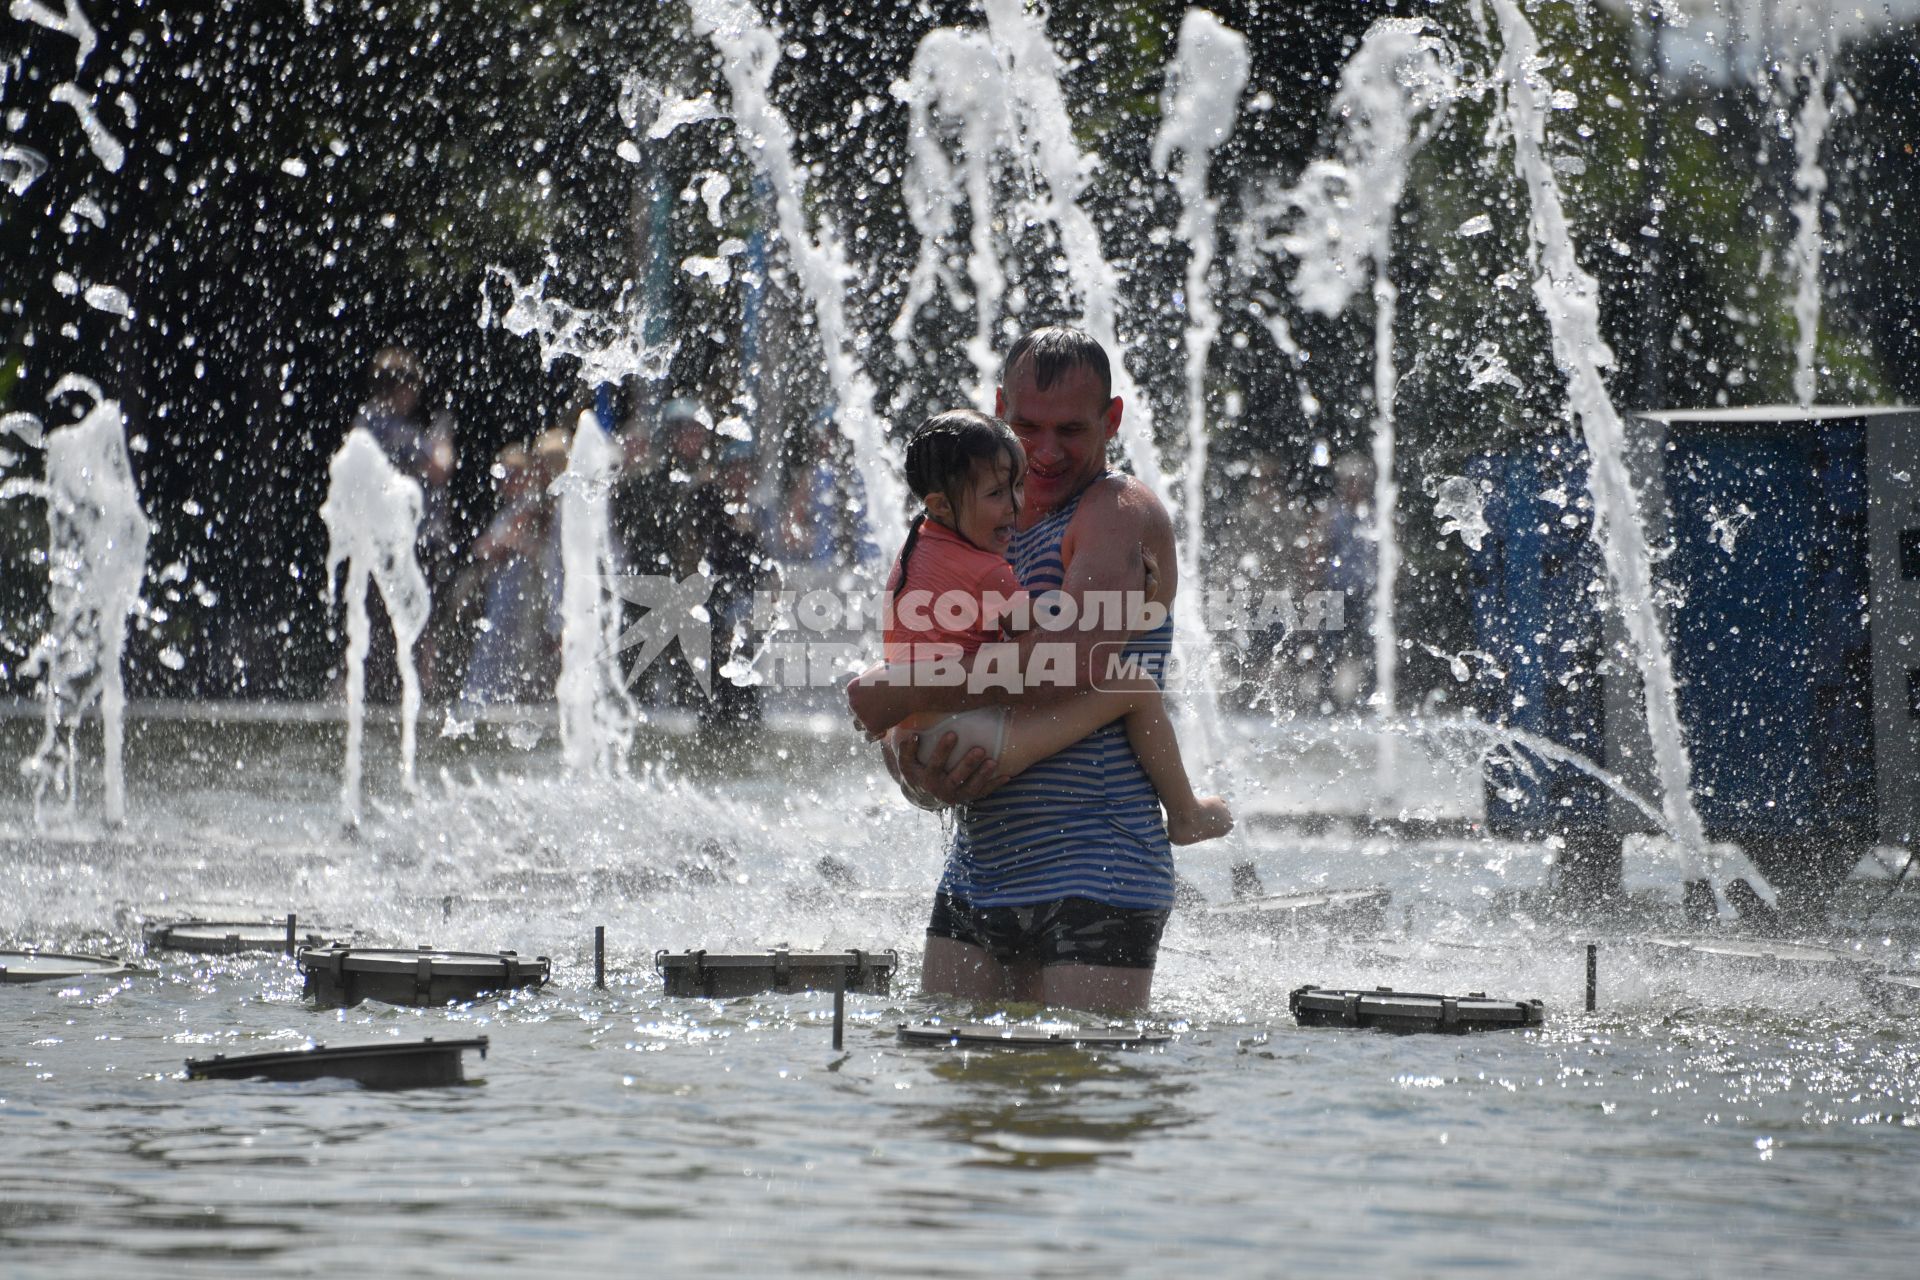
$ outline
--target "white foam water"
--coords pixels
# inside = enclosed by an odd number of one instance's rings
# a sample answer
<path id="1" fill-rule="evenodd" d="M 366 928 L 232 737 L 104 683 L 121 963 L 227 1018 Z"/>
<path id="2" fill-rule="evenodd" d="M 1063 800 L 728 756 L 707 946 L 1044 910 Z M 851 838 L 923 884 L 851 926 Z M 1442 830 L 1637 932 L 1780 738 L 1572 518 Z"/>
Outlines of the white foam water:
<path id="1" fill-rule="evenodd" d="M 561 666 L 556 691 L 562 760 L 571 775 L 624 776 L 637 710 L 620 676 L 617 660 L 620 620 L 617 600 L 607 585 L 618 569 L 609 513 L 609 494 L 620 463 L 618 451 L 591 410 L 579 415 L 566 472 L 555 481 L 563 572 Z"/>
<path id="2" fill-rule="evenodd" d="M 414 648 L 427 623 L 431 604 L 429 587 L 415 550 L 424 501 L 420 485 L 391 464 L 366 428 L 354 428 L 331 460 L 329 491 L 320 511 L 329 533 L 327 576 L 329 603 L 337 597 L 337 574 L 344 564 L 346 571 L 347 657 L 346 686 L 348 726 L 340 805 L 348 821 L 357 825 L 362 815 L 362 752 L 365 711 L 365 661 L 371 645 L 371 624 L 366 601 L 369 584 L 377 587 L 391 623 L 402 690 L 401 719 L 401 779 L 408 792 L 416 791 L 416 729 L 421 697 Z"/>
<path id="3" fill-rule="evenodd" d="M 42 678 L 45 727 L 38 748 L 22 768 L 33 780 L 36 821 L 42 817 L 42 800 L 50 786 L 65 798 L 65 814 L 71 819 L 77 804 L 75 735 L 86 711 L 98 704 L 103 725 L 103 818 L 112 825 L 125 818 L 123 757 L 125 697 L 122 669 L 128 616 L 138 607 L 151 527 L 141 506 L 128 455 L 121 407 L 94 392 L 97 403 L 80 422 L 45 435 L 45 482 L 39 493 L 47 502 L 50 624 L 22 670 Z M 64 379 L 55 392 L 78 380 Z"/>

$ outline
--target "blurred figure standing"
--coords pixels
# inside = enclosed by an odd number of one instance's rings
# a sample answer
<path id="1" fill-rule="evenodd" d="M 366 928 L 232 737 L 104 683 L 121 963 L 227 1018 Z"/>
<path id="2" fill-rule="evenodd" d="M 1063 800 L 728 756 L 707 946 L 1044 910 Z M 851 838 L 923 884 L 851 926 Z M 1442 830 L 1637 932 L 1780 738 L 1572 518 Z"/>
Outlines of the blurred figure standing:
<path id="1" fill-rule="evenodd" d="M 352 425 L 368 430 L 391 462 L 422 485 L 423 513 L 419 539 L 430 581 L 436 585 L 446 580 L 452 556 L 452 524 L 449 493 L 457 460 L 453 417 L 443 409 L 428 417 L 423 410 L 425 382 L 420 363 L 405 347 L 388 346 L 376 354 L 368 372 L 368 398 L 359 409 Z"/>
<path id="2" fill-rule="evenodd" d="M 531 449 L 509 445 L 494 464 L 499 486 L 499 512 L 474 544 L 470 559 L 453 594 L 465 607 L 451 612 L 478 614 L 459 701 L 467 711 L 494 704 L 550 701 L 559 672 L 559 587 L 561 580 L 558 543 L 554 535 L 555 502 L 550 486 L 565 469 L 571 437 L 564 425 L 544 431 Z"/>

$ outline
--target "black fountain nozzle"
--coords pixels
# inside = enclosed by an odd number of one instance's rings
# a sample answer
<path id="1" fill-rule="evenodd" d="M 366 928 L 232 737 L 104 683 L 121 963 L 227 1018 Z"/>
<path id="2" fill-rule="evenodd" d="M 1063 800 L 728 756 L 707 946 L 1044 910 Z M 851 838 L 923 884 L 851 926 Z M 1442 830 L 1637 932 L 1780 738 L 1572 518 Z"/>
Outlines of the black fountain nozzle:
<path id="1" fill-rule="evenodd" d="M 1682 902 L 1684 918 L 1688 927 L 1703 928 L 1710 926 L 1718 920 L 1718 908 L 1711 882 L 1704 878 L 1685 881 L 1683 889 Z"/>
<path id="2" fill-rule="evenodd" d="M 1768 904 L 1744 878 L 1736 878 L 1726 885 L 1725 892 L 1728 902 L 1737 913 L 1742 924 L 1747 926 L 1754 932 L 1772 936 L 1787 932 L 1786 923 L 1780 911 Z"/>
<path id="3" fill-rule="evenodd" d="M 1263 896 L 1266 891 L 1255 866 L 1251 861 L 1242 861 L 1234 864 L 1231 869 L 1231 889 L 1233 897 L 1237 899 Z"/>

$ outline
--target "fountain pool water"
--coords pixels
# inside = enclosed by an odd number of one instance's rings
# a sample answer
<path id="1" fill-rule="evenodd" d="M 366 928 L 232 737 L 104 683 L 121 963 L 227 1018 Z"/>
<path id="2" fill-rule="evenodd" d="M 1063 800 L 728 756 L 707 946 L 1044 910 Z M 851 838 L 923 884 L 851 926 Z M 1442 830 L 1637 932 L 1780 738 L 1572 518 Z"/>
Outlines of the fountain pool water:
<path id="1" fill-rule="evenodd" d="M 1920 914 L 1897 896 L 1867 923 L 1865 889 L 1843 887 L 1834 966 L 1716 967 L 1639 945 L 1679 921 L 1678 866 L 1709 849 L 1688 811 L 1685 745 L 1657 726 L 1663 794 L 1632 799 L 1681 838 L 1630 844 L 1623 915 L 1574 923 L 1552 909 L 1553 844 L 1490 838 L 1483 829 L 1483 759 L 1503 739 L 1548 759 L 1563 747 L 1386 705 L 1381 722 L 1225 716 L 1218 737 L 1235 751 L 1241 833 L 1181 854 L 1180 872 L 1201 897 L 1223 903 L 1249 871 L 1270 889 L 1386 888 L 1392 908 L 1367 935 L 1238 933 L 1185 906 L 1171 922 L 1147 1018 L 1172 1041 L 1147 1052 L 935 1053 L 897 1044 L 893 1024 L 933 1016 L 1036 1017 L 916 995 L 919 945 L 943 836 L 939 820 L 904 805 L 863 744 L 796 693 L 743 748 L 697 736 L 667 713 L 633 717 L 615 690 L 576 678 L 546 707 L 485 712 L 470 732 L 413 739 L 414 706 L 143 704 L 126 727 L 124 822 L 84 773 L 72 817 L 49 827 L 25 789 L 0 793 L 0 944 L 132 954 L 146 922 L 187 915 L 324 918 L 374 945 L 516 950 L 555 961 L 548 989 L 452 1009 L 313 1010 L 284 958 L 149 956 L 126 978 L 0 989 L 0 1250 L 24 1274 L 89 1275 L 133 1261 L 199 1273 L 525 1271 L 540 1267 L 797 1273 L 923 1270 L 944 1274 L 1389 1273 L 1542 1267 L 1602 1274 L 1813 1270 L 1904 1276 L 1919 1215 L 1907 1187 L 1920 1127 L 1919 1014 L 1868 997 L 1859 975 L 1920 964 Z M 918 234 L 966 243 L 884 298 L 898 360 L 914 352 L 914 308 L 965 276 L 979 315 L 955 301 L 957 395 L 983 395 L 994 341 L 1037 300 L 992 257 L 1020 233 L 1044 240 L 1078 315 L 1119 350 L 1145 355 L 1089 194 L 1102 169 L 1061 88 L 1090 65 L 1059 58 L 1039 17 L 992 0 L 860 111 L 901 110 L 990 157 L 922 154 L 908 197 Z M 814 38 L 736 0 L 698 0 L 691 29 L 717 50 L 727 101 L 623 95 L 633 152 L 731 112 L 783 251 L 881 536 L 892 526 L 873 320 L 830 187 L 783 112 L 783 78 Z M 830 1048 L 828 996 L 668 999 L 651 969 L 655 949 L 755 949 L 896 948 L 904 970 L 891 996 L 852 996 L 846 1050 Z M 181 1060 L 275 1048 L 478 1034 L 493 1046 L 468 1086 L 384 1096 L 341 1085 L 186 1082 Z M 1544 1030 L 1461 1039 L 1297 1029 L 1286 996 L 1302 983 L 1540 997 L 1550 1010 Z M 597 317 L 505 272 L 502 327 L 607 379 L 662 377 L 684 335 L 653 341 L 638 289 Z M 605 644 L 607 440 L 583 430 L 562 484 L 571 676 Z M 335 509 L 340 537 L 385 532 L 355 560 L 354 602 L 384 567 L 402 649 L 421 624 L 407 484 L 365 463 Z M 1567 91 L 1532 95 L 1525 13 L 1494 3 L 1521 108 L 1523 204 L 1494 210 L 1506 224 L 1561 219 L 1560 190 L 1580 169 L 1530 131 Z M 1201 351 L 1228 349 L 1230 287 L 1195 251 L 1166 363 L 1190 421 L 1222 404 Z M 1212 237 L 1223 106 L 1188 84 L 1167 109 L 1182 122 L 1178 236 Z M 1394 497 L 1395 334 L 1395 292 L 1385 277 L 1390 200 L 1371 254 L 1375 333 L 1381 494 Z M 1599 330 L 1551 326 L 1583 422 L 1611 420 Z M 1536 245 L 1543 305 L 1575 311 L 1593 300 L 1566 227 L 1545 226 Z M 1166 497 L 1150 360 L 1125 369 L 1134 465 Z M 1645 547 L 1626 547 L 1614 582 L 1660 686 Z M 117 173 L 106 107 L 64 80 L 51 99 L 80 119 L 93 162 Z M 81 44 L 73 76 L 102 65 L 85 18 L 21 0 L 11 13 Z M 1188 528 L 1205 527 L 1212 429 L 1185 438 Z M 33 708 L 0 718 L 0 756 L 28 757 L 41 721 Z M 682 201 L 722 233 L 731 187 L 711 174 Z M 1475 388 L 1528 387 L 1497 351 L 1471 369 Z M 1585 944 L 1601 943 L 1600 1008 L 1581 1011 Z M 1630 492 L 1595 484 L 1616 532 L 1635 533 Z M 1485 528 L 1475 497 L 1441 485 L 1455 529 Z M 609 940 L 609 989 L 591 987 L 594 927 Z M 354 825 L 342 829 L 339 763 L 345 745 Z M 11 185 L 42 175 L 6 150 Z M 72 283 L 97 311 L 125 301 Z M 967 196 L 942 212 L 941 173 Z M 989 86 L 944 81 L 961 62 Z M 349 509 L 347 493 L 402 495 Z"/>
<path id="2" fill-rule="evenodd" d="M 1847 1266 L 1863 1276 L 1904 1274 L 1916 1212 L 1906 1188 L 1920 1106 L 1915 1017 L 1875 1007 L 1849 976 L 1684 969 L 1603 940 L 1600 1010 L 1581 1013 L 1582 946 L 1506 895 L 1544 880 L 1542 849 L 1467 834 L 1376 835 L 1251 814 L 1239 849 L 1197 849 L 1182 866 L 1203 893 L 1224 899 L 1233 858 L 1251 858 L 1271 886 L 1379 882 L 1395 894 L 1383 938 L 1269 937 L 1221 932 L 1183 911 L 1169 930 L 1150 1017 L 1173 1043 L 1145 1052 L 940 1052 L 897 1046 L 893 1025 L 966 1009 L 914 995 L 921 913 L 937 867 L 938 821 L 897 803 L 845 735 L 785 727 L 750 766 L 694 768 L 689 741 L 643 728 L 637 775 L 558 782 L 558 743 L 521 753 L 494 727 L 421 745 L 422 795 L 399 788 L 394 724 L 370 726 L 367 816 L 351 838 L 337 824 L 338 724 L 210 718 L 136 718 L 129 731 L 129 824 L 119 831 L 49 837 L 17 801 L 0 813 L 7 881 L 0 926 L 10 940 L 128 953 L 144 917 L 287 910 L 354 926 L 369 943 L 513 950 L 552 957 L 556 979 L 542 992 L 439 1011 L 380 1005 L 316 1013 L 285 957 L 146 956 L 143 973 L 110 982 L 0 987 L 8 1033 L 0 1053 L 0 1237 L 19 1275 L 90 1274 L 104 1255 L 203 1274 L 336 1270 L 619 1269 L 641 1254 L 668 1271 L 893 1272 L 909 1257 L 949 1275 L 1046 1274 L 1063 1255 L 1092 1271 L 1139 1275 L 1146 1255 L 1224 1271 L 1379 1272 L 1556 1265 L 1608 1276 L 1691 1269 Z M 846 1050 L 831 1049 L 829 995 L 670 1000 L 650 967 L 653 950 L 764 948 L 896 947 L 905 971 L 891 996 L 850 996 Z M 463 1087 L 378 1095 L 348 1085 L 187 1082 L 182 1060 L 285 1048 L 478 1035 L 492 1044 Z M 1460 1038 L 1295 1029 L 1286 992 L 1305 983 L 1537 996 L 1550 1006 L 1545 1030 Z M 1444 760 L 1405 748 L 1407 790 L 1440 817 L 1464 789 Z M 1865 964 L 1911 962 L 1916 932 L 1896 921 L 1857 953 Z M 1324 766 L 1292 800 L 1321 811 L 1343 778 Z M 592 931 L 607 926 L 609 989 L 592 989 Z M 824 855 L 853 868 L 859 890 L 816 874 Z M 34 724 L 0 721 L 0 744 L 19 746 Z"/>

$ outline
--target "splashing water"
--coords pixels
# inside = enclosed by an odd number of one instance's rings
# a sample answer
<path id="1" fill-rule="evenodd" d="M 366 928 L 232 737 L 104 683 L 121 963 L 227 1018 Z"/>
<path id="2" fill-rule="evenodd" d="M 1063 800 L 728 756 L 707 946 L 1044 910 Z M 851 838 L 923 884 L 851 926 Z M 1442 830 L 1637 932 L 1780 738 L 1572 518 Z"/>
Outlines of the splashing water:
<path id="1" fill-rule="evenodd" d="M 1175 507 L 1156 451 L 1151 403 L 1134 380 L 1117 333 L 1118 311 L 1124 283 L 1118 270 L 1104 258 L 1096 225 L 1079 200 L 1092 165 L 1073 138 L 1070 113 L 1061 87 L 1061 65 L 1039 16 L 1029 11 L 1022 0 L 987 0 L 985 6 L 991 39 L 1010 67 L 1009 83 L 1024 146 L 1044 193 L 1037 196 L 1036 217 L 1057 228 L 1069 277 L 1082 309 L 1081 326 L 1113 356 L 1113 393 L 1125 402 L 1120 437 L 1135 474 L 1171 512 Z M 1193 565 L 1181 565 L 1183 579 L 1199 581 Z"/>
<path id="2" fill-rule="evenodd" d="M 1834 107 L 1824 56 L 1815 52 L 1804 60 L 1800 69 L 1806 84 L 1805 98 L 1794 129 L 1797 162 L 1793 180 L 1799 194 L 1793 205 L 1796 232 L 1791 253 L 1796 280 L 1794 310 L 1797 330 L 1794 388 L 1795 401 L 1804 409 L 1813 406 L 1817 389 L 1816 354 L 1821 304 L 1821 206 L 1828 184 L 1819 156 Z"/>
<path id="3" fill-rule="evenodd" d="M 1079 201 L 1093 164 L 1080 150 L 1071 130 L 1071 116 L 1061 87 L 1061 65 L 1039 15 L 1028 10 L 1022 0 L 988 0 L 985 6 L 991 38 L 1010 66 L 1009 81 L 1024 147 L 1043 193 L 1036 196 L 1035 217 L 1057 229 L 1069 278 L 1082 306 L 1080 326 L 1109 352 L 1112 359 L 1112 391 L 1125 404 L 1119 436 L 1136 479 L 1145 485 L 1179 526 L 1184 515 L 1172 494 L 1156 448 L 1152 405 L 1129 371 L 1126 347 L 1118 340 L 1118 310 L 1125 281 L 1103 254 L 1095 222 Z M 1217 703 L 1210 682 L 1195 692 L 1192 708 L 1200 734 L 1188 744 L 1193 760 L 1217 760 L 1224 745 Z M 1175 610 L 1176 643 L 1190 653 L 1209 652 L 1200 608 Z M 1176 544 L 1180 580 L 1193 585 L 1203 581 L 1199 566 Z M 1203 513 L 1194 511 L 1184 517 L 1197 525 Z"/>
<path id="4" fill-rule="evenodd" d="M 1015 133 L 1005 69 L 983 34 L 955 29 L 938 29 L 927 34 L 917 47 L 906 82 L 895 86 L 895 96 L 907 104 L 909 115 L 909 163 L 903 186 L 906 210 L 921 243 L 900 312 L 889 332 L 904 363 L 910 359 L 908 342 L 914 317 L 941 285 L 957 308 L 963 305 L 962 293 L 947 263 L 946 239 L 955 232 L 957 196 L 963 193 L 968 212 L 970 246 L 966 264 L 976 325 L 965 351 L 977 374 L 973 396 L 977 408 L 990 409 L 999 366 L 995 329 L 1007 286 L 995 241 L 993 187 L 996 157 L 1011 150 Z M 959 164 L 950 159 L 943 137 L 951 129 Z"/>
<path id="5" fill-rule="evenodd" d="M 1224 143 L 1235 125 L 1239 98 L 1250 73 L 1250 59 L 1246 39 L 1203 10 L 1192 9 L 1183 20 L 1175 62 L 1163 100 L 1163 124 L 1153 144 L 1152 161 L 1156 169 L 1171 176 L 1182 206 L 1175 235 L 1190 248 L 1185 293 L 1188 322 L 1186 336 L 1187 455 L 1183 503 L 1186 530 L 1186 563 L 1198 571 L 1204 567 L 1203 520 L 1209 433 L 1205 413 L 1205 376 L 1209 355 L 1221 323 L 1207 281 L 1215 255 L 1217 204 L 1207 193 L 1212 153 Z M 1196 592 L 1205 590 L 1204 578 L 1189 579 Z M 1177 170 L 1173 168 L 1175 151 L 1181 156 Z"/>
<path id="6" fill-rule="evenodd" d="M 1464 546 L 1479 552 L 1490 528 L 1484 516 L 1485 494 L 1479 481 L 1468 477 L 1450 476 L 1442 479 L 1435 490 L 1434 516 L 1440 523 L 1441 537 L 1458 533 Z"/>
<path id="7" fill-rule="evenodd" d="M 1545 122 L 1537 36 L 1513 0 L 1492 0 L 1504 43 L 1500 64 L 1517 170 L 1530 196 L 1529 247 L 1537 273 L 1533 291 L 1548 320 L 1557 364 L 1567 378 L 1569 407 L 1580 423 L 1591 460 L 1588 481 L 1594 501 L 1594 527 L 1644 684 L 1646 714 L 1662 793 L 1663 826 L 1676 837 L 1696 876 L 1705 874 L 1710 857 L 1703 824 L 1691 800 L 1690 765 L 1678 708 L 1677 689 L 1659 615 L 1639 499 L 1627 471 L 1624 426 L 1607 393 L 1603 373 L 1615 358 L 1600 334 L 1597 281 L 1579 266 L 1561 196 L 1545 155 Z"/>
<path id="8" fill-rule="evenodd" d="M 1338 159 L 1313 163 L 1289 198 L 1300 214 L 1294 233 L 1282 241 L 1298 263 L 1292 287 L 1303 306 L 1332 317 L 1345 309 L 1369 276 L 1374 310 L 1373 536 L 1377 549 L 1371 625 L 1374 647 L 1376 717 L 1391 720 L 1397 708 L 1398 641 L 1394 601 L 1400 558 L 1394 523 L 1397 508 L 1395 400 L 1399 386 L 1393 344 L 1399 294 L 1390 270 L 1394 218 L 1413 157 L 1459 94 L 1458 60 L 1444 38 L 1420 19 L 1386 19 L 1375 23 L 1343 70 L 1332 111 L 1343 124 Z M 1382 735 L 1375 765 L 1381 796 L 1391 795 L 1395 773 L 1393 737 Z"/>
<path id="9" fill-rule="evenodd" d="M 427 623 L 431 602 L 427 580 L 414 551 L 423 508 L 420 484 L 394 468 L 368 430 L 355 427 L 331 460 L 329 491 L 320 511 L 329 533 L 327 575 L 329 604 L 336 598 L 337 571 L 346 564 L 348 733 L 340 803 L 349 822 L 357 825 L 362 815 L 362 750 L 365 708 L 365 663 L 372 637 L 366 598 L 370 580 L 378 589 L 392 625 L 402 689 L 401 720 L 402 782 L 409 792 L 416 791 L 416 730 L 420 701 L 419 677 L 412 652 Z"/>
<path id="10" fill-rule="evenodd" d="M 45 704 L 43 737 L 23 770 L 33 778 L 36 820 L 48 785 L 65 795 L 69 818 L 77 803 L 75 734 L 86 711 L 97 702 L 103 722 L 103 817 L 117 826 L 125 817 L 123 756 L 125 695 L 122 673 L 127 617 L 138 606 L 151 527 L 142 509 L 132 473 L 119 403 L 97 397 L 93 409 L 78 423 L 46 435 L 46 478 L 42 491 L 48 509 L 51 623 L 23 669 L 42 676 Z M 77 380 L 63 379 L 57 392 Z"/>
<path id="11" fill-rule="evenodd" d="M 566 472 L 555 481 L 563 572 L 561 666 L 556 692 L 562 757 L 569 774 L 603 776 L 624 775 L 637 712 L 618 669 L 619 611 L 606 583 L 617 570 L 609 512 L 609 493 L 618 469 L 618 452 L 593 413 L 585 411 L 579 418 Z"/>
<path id="12" fill-rule="evenodd" d="M 97 34 L 76 0 L 64 0 L 64 13 L 58 13 L 38 0 L 11 0 L 8 11 L 13 18 L 34 24 L 67 36 L 75 41 L 74 70 L 77 76 L 97 46 Z"/>
<path id="13" fill-rule="evenodd" d="M 780 41 L 749 6 L 737 0 L 692 0 L 695 33 L 709 39 L 721 55 L 721 66 L 731 91 L 731 114 L 774 189 L 777 221 L 803 291 L 814 311 L 841 429 L 854 445 L 854 457 L 865 487 L 867 520 L 886 552 L 904 538 L 908 497 L 873 406 L 874 392 L 870 379 L 849 350 L 850 326 L 845 315 L 844 293 L 852 276 L 837 231 L 823 224 L 817 236 L 809 230 L 806 215 L 806 182 L 792 155 L 792 129 L 770 100 L 769 85 L 780 56 Z"/>
<path id="14" fill-rule="evenodd" d="M 481 327 L 497 323 L 513 336 L 534 338 L 540 346 L 543 362 L 549 366 L 563 356 L 580 360 L 580 378 L 590 386 L 614 382 L 630 375 L 652 380 L 665 374 L 678 340 L 648 341 L 650 318 L 643 304 L 635 303 L 631 286 L 622 290 L 609 313 L 594 312 L 548 296 L 546 274 L 523 286 L 514 274 L 500 267 L 489 267 L 486 280 L 504 285 L 510 297 L 505 309 L 496 316 L 491 292 L 482 286 Z"/>

